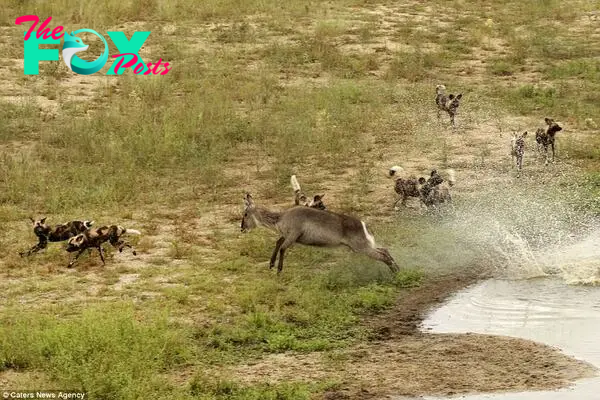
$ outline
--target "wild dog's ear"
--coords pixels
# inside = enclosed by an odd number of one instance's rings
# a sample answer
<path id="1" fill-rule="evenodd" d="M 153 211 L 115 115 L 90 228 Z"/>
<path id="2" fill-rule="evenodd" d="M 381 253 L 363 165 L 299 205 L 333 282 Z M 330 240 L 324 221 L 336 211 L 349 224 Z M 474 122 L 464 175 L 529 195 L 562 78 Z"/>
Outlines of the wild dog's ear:
<path id="1" fill-rule="evenodd" d="M 40 222 L 42 224 L 44 224 L 46 219 L 48 218 L 46 217 L 45 217 L 41 219 Z"/>
<path id="2" fill-rule="evenodd" d="M 456 97 L 456 99 L 460 100 L 462 97 L 463 96 L 462 93 L 460 95 L 459 93 Z"/>
<path id="3" fill-rule="evenodd" d="M 523 137 L 527 136 L 528 132 L 526 131 L 522 134 L 522 138 Z"/>
<path id="4" fill-rule="evenodd" d="M 546 117 L 545 120 L 546 124 L 551 125 L 553 121 L 551 118 Z"/>
<path id="5" fill-rule="evenodd" d="M 433 175 L 437 174 L 437 170 L 435 169 L 433 169 L 430 174 L 430 176 L 435 176 Z"/>
<path id="6" fill-rule="evenodd" d="M 35 221 L 30 215 L 29 220 L 33 223 L 35 223 Z"/>
<path id="7" fill-rule="evenodd" d="M 418 180 L 418 183 L 422 185 L 426 182 L 426 179 L 424 177 L 420 177 Z"/>
<path id="8" fill-rule="evenodd" d="M 247 193 L 244 198 L 244 202 L 245 208 L 252 208 L 254 205 L 252 198 L 253 197 L 249 194 L 251 193 Z"/>
<path id="9" fill-rule="evenodd" d="M 454 97 L 454 94 L 449 94 L 448 98 L 451 100 L 454 99 L 455 95 Z"/>

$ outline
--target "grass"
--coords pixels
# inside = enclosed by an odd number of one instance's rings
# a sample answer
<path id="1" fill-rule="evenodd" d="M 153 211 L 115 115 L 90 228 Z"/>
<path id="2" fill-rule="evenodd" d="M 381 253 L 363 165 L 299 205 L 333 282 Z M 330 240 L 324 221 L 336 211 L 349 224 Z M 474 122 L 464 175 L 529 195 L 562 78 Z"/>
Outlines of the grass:
<path id="1" fill-rule="evenodd" d="M 47 386 L 87 390 L 92 398 L 303 399 L 338 386 L 334 380 L 247 385 L 222 369 L 256 361 L 269 354 L 310 353 L 339 354 L 371 337 L 361 319 L 392 308 L 399 295 L 438 274 L 501 263 L 509 256 L 513 237 L 525 237 L 532 246 L 557 242 L 568 232 L 582 230 L 588 217 L 599 215 L 597 168 L 600 162 L 596 132 L 600 87 L 596 45 L 584 40 L 592 31 L 581 19 L 599 5 L 597 1 L 568 4 L 550 0 L 527 2 L 435 1 L 428 5 L 348 0 L 330 2 L 220 1 L 109 1 L 100 9 L 92 2 L 65 0 L 35 3 L 36 13 L 70 29 L 153 31 L 141 53 L 146 61 L 162 58 L 174 65 L 169 75 L 148 77 L 95 75 L 82 84 L 59 63 L 40 63 L 40 76 L 23 77 L 20 68 L 6 74 L 7 88 L 0 93 L 0 224 L 7 233 L 0 238 L 3 298 L 0 304 L 0 372 L 39 373 Z M 261 205 L 285 208 L 292 203 L 288 177 L 295 172 L 307 193 L 323 192 L 330 208 L 364 217 L 379 242 L 391 250 L 403 270 L 393 277 L 384 265 L 344 250 L 293 247 L 280 277 L 266 267 L 276 237 L 266 232 L 239 235 L 241 194 L 250 190 Z M 95 219 L 98 224 L 118 223 L 142 230 L 138 258 L 112 252 L 103 268 L 94 254 L 82 258 L 78 268 L 67 271 L 64 250 L 56 243 L 34 258 L 22 259 L 15 254 L 35 241 L 26 217 L 48 215 L 52 224 L 76 218 Z M 460 170 L 455 216 L 390 212 L 393 195 L 384 170 L 397 162 L 422 172 L 436 165 Z M 548 115 L 566 126 L 559 138 L 559 163 L 543 171 L 530 156 L 531 176 L 524 186 L 512 181 L 497 132 L 525 123 L 530 134 Z M 8 0 L 4 17 L 3 66 L 23 57 L 14 18 L 31 12 L 30 3 Z M 464 92 L 456 134 L 434 116 L 433 89 L 440 82 L 452 93 Z M 133 282 L 120 281 L 124 274 L 137 274 Z M 92 91 L 92 97 L 71 97 Z"/>

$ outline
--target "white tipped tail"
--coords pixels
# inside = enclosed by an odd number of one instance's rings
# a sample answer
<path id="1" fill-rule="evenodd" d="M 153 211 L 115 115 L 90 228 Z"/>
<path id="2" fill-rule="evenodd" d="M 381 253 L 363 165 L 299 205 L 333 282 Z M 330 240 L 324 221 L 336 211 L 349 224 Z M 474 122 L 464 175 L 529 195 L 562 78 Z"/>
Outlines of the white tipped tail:
<path id="1" fill-rule="evenodd" d="M 293 188 L 294 192 L 300 192 L 301 190 L 300 184 L 299 183 L 295 175 L 292 175 L 291 178 L 291 184 Z"/>
<path id="2" fill-rule="evenodd" d="M 454 169 L 449 169 L 447 170 L 448 178 L 448 182 L 450 186 L 453 186 L 456 182 L 456 174 Z"/>
<path id="3" fill-rule="evenodd" d="M 126 228 L 124 233 L 129 234 L 141 235 L 141 232 L 137 230 L 133 229 Z"/>
<path id="4" fill-rule="evenodd" d="M 403 171 L 403 168 L 399 166 L 395 165 L 396 166 L 393 166 L 389 169 L 388 174 L 389 177 L 393 177 L 397 175 L 399 173 Z"/>

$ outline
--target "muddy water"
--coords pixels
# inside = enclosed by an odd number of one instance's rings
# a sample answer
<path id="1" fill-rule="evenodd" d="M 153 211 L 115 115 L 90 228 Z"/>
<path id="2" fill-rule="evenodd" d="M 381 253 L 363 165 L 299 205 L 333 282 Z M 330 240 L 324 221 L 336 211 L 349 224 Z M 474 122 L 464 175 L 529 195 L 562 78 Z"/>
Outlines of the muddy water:
<path id="1" fill-rule="evenodd" d="M 557 347 L 566 354 L 587 361 L 600 369 L 600 287 L 567 285 L 562 277 L 542 278 L 523 280 L 489 280 L 459 292 L 443 306 L 435 311 L 424 321 L 422 330 L 439 333 L 464 333 L 469 332 L 504 335 L 528 339 Z M 457 397 L 466 400 L 585 400 L 600 399 L 600 377 L 578 381 L 572 388 L 551 392 L 537 392 L 494 394 L 463 396 Z M 424 397 L 429 400 L 438 398 Z"/>

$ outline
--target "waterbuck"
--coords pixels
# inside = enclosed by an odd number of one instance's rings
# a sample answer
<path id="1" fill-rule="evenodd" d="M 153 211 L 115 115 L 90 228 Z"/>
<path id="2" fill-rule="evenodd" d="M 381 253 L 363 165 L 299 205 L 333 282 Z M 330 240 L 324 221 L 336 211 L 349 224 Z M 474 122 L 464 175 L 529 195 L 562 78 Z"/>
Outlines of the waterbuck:
<path id="1" fill-rule="evenodd" d="M 365 254 L 370 257 L 383 262 L 395 273 L 400 269 L 386 248 L 377 248 L 374 238 L 368 231 L 364 222 L 354 217 L 308 207 L 294 207 L 281 212 L 275 212 L 254 206 L 251 194 L 246 194 L 244 201 L 245 209 L 241 224 L 241 232 L 247 232 L 259 226 L 263 226 L 279 233 L 280 237 L 277 241 L 270 262 L 269 268 L 273 268 L 277 259 L 277 253 L 279 252 L 278 274 L 282 271 L 285 251 L 295 243 L 312 246 L 327 247 L 347 246 L 354 251 Z"/>

